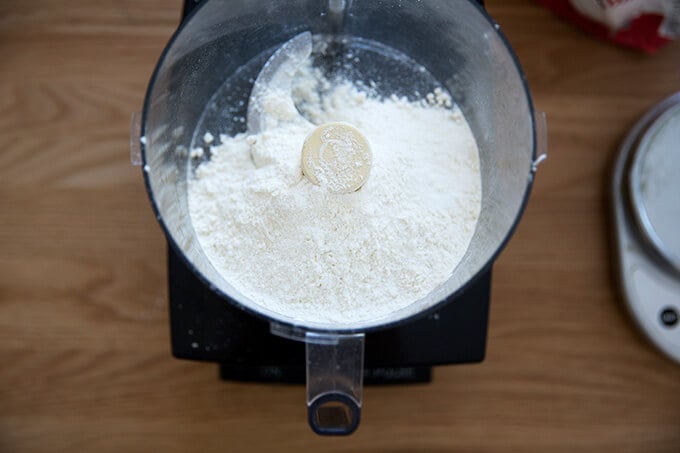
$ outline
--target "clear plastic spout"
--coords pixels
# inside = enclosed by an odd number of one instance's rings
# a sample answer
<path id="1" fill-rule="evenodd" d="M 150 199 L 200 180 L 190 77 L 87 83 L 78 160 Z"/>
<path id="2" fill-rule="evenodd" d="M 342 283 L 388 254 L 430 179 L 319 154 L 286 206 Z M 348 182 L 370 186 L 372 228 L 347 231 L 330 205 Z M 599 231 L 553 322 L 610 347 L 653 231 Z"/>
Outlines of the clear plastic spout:
<path id="1" fill-rule="evenodd" d="M 348 334 L 330 333 L 310 331 L 303 328 L 289 326 L 273 322 L 269 325 L 272 334 L 295 341 L 302 341 L 306 343 L 306 376 L 308 419 L 311 429 L 316 433 L 322 435 L 347 435 L 353 433 L 359 425 L 361 412 L 364 368 L 364 333 Z"/>
<path id="2" fill-rule="evenodd" d="M 364 333 L 344 335 L 307 332 L 305 336 L 306 348 L 308 422 L 313 431 L 322 435 L 348 435 L 355 431 L 359 424 L 361 411 L 363 380 Z"/>

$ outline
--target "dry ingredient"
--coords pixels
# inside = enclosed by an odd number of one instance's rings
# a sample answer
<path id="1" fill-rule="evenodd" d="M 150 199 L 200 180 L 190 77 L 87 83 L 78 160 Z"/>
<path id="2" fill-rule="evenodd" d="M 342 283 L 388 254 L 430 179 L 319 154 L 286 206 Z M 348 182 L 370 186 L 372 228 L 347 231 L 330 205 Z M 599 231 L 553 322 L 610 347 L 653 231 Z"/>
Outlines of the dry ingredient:
<path id="1" fill-rule="evenodd" d="M 318 71 L 306 70 L 296 81 L 294 92 L 299 108 L 308 119 L 283 117 L 255 135 L 244 133 L 231 137 L 221 136 L 221 143 L 210 147 L 210 160 L 200 164 L 189 184 L 189 207 L 194 229 L 209 260 L 231 285 L 258 305 L 302 322 L 349 324 L 381 318 L 420 299 L 448 279 L 466 251 L 474 231 L 481 207 L 481 181 L 477 146 L 467 122 L 444 91 L 437 89 L 423 100 L 412 102 L 400 97 L 379 98 L 346 81 L 327 81 Z M 334 121 L 352 124 L 365 135 L 372 149 L 371 175 L 360 190 L 340 195 L 310 182 L 301 172 L 301 152 L 303 141 L 316 125 Z M 276 96 L 270 96 L 269 113 L 276 112 Z"/>

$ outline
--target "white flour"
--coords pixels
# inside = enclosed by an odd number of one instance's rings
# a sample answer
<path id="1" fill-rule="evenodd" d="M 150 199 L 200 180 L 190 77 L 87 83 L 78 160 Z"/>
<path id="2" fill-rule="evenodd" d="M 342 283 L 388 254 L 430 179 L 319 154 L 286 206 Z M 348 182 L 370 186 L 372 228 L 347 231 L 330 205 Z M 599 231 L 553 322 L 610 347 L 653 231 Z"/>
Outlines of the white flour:
<path id="1" fill-rule="evenodd" d="M 314 126 L 304 120 L 285 118 L 255 136 L 223 137 L 222 143 L 211 148 L 211 160 L 200 165 L 189 185 L 189 206 L 194 229 L 202 246 L 215 268 L 236 288 L 259 305 L 302 321 L 348 324 L 381 318 L 419 299 L 447 280 L 467 249 L 479 215 L 481 203 L 481 183 L 477 146 L 468 125 L 458 109 L 450 109 L 450 99 L 440 90 L 423 102 L 411 102 L 394 97 L 380 101 L 347 82 L 331 86 L 308 71 L 302 83 L 298 83 L 293 94 L 304 102 L 300 109 L 316 124 L 339 120 L 352 124 L 366 136 L 373 150 L 373 165 L 369 179 L 358 192 L 337 195 L 309 182 L 301 173 L 301 143 Z M 315 88 L 320 84 L 329 89 L 321 101 Z"/>

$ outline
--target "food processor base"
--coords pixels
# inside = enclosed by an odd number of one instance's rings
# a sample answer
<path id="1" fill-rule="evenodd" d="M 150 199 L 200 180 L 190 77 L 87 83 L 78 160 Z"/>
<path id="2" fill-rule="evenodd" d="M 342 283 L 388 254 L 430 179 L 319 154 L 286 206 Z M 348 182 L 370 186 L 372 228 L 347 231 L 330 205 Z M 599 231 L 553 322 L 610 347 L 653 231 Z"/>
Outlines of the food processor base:
<path id="1" fill-rule="evenodd" d="M 220 379 L 230 381 L 297 384 L 306 384 L 305 369 L 302 365 L 298 366 L 271 366 L 243 365 L 223 362 L 220 366 Z M 432 379 L 432 368 L 428 366 L 418 367 L 377 367 L 364 369 L 364 385 L 381 385 L 398 384 L 429 383 Z"/>
<path id="2" fill-rule="evenodd" d="M 238 308 L 216 293 L 193 273 L 170 246 L 168 260 L 172 355 L 178 358 L 220 363 L 220 377 L 226 380 L 266 382 L 305 383 L 305 344 L 273 335 L 268 322 Z M 479 362 L 484 358 L 486 342 L 491 275 L 490 269 L 470 284 L 464 292 L 437 311 L 414 321 L 401 323 L 383 330 L 366 333 L 364 384 L 393 384 L 430 382 L 431 378 L 431 366 Z"/>

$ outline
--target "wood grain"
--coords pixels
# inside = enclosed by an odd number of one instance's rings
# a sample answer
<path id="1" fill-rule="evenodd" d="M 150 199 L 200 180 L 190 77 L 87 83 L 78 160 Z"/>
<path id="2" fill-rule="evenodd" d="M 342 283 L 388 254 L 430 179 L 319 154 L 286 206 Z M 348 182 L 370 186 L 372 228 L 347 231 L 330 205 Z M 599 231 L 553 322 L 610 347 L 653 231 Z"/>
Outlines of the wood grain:
<path id="1" fill-rule="evenodd" d="M 0 452 L 298 451 L 429 452 L 561 451 L 680 452 L 680 368 L 662 357 L 641 337 L 625 314 L 613 275 L 608 214 L 608 181 L 617 148 L 626 131 L 647 108 L 680 88 L 680 43 L 673 44 L 651 57 L 595 41 L 529 1 L 487 1 L 488 7 L 512 43 L 526 71 L 537 107 L 549 113 L 550 158 L 540 169 L 532 197 L 520 227 L 495 267 L 488 356 L 482 365 L 437 368 L 432 385 L 367 388 L 361 429 L 350 438 L 326 439 L 313 436 L 305 424 L 303 387 L 218 382 L 216 366 L 174 360 L 169 351 L 164 239 L 148 204 L 139 169 L 128 164 L 129 113 L 140 109 L 143 94 L 155 61 L 179 19 L 180 0 L 110 1 L 3 0 L 0 4 L 0 367 Z"/>

